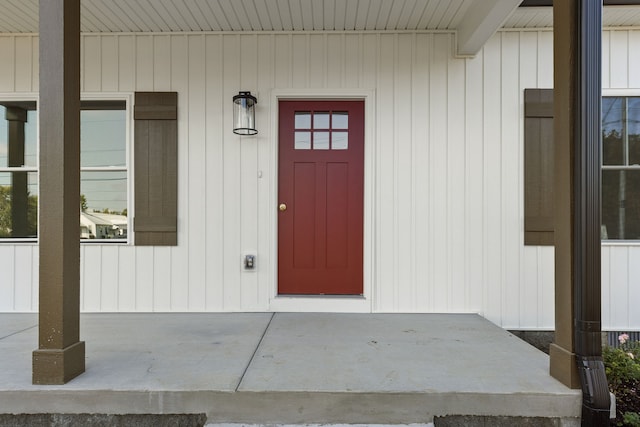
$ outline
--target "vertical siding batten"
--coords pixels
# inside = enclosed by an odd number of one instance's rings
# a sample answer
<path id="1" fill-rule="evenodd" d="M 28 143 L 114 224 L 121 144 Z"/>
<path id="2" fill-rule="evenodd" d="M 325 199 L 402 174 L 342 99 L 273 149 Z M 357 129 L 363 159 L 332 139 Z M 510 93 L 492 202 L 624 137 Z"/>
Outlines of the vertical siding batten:
<path id="1" fill-rule="evenodd" d="M 483 103 L 484 95 L 483 77 L 484 59 L 484 52 L 480 51 L 476 57 L 465 60 L 465 139 L 466 143 L 465 162 L 465 186 L 467 190 L 464 209 L 465 213 L 465 258 L 464 267 L 467 272 L 466 277 L 465 309 L 482 313 L 482 303 L 485 283 L 483 250 L 484 232 L 484 211 L 483 207 L 484 193 L 484 149 L 483 145 L 484 125 Z"/>
<path id="2" fill-rule="evenodd" d="M 501 221 L 502 214 L 500 210 L 501 202 L 501 170 L 496 166 L 502 164 L 500 133 L 501 125 L 500 114 L 501 108 L 500 97 L 496 95 L 501 92 L 500 58 L 501 44 L 501 34 L 498 33 L 486 43 L 483 49 L 484 55 L 483 83 L 484 91 L 483 116 L 484 124 L 483 130 L 484 148 L 483 158 L 484 164 L 483 171 L 484 175 L 483 226 L 483 266 L 484 278 L 483 315 L 494 323 L 502 324 L 501 297 L 502 248 Z"/>
<path id="3" fill-rule="evenodd" d="M 630 30 L 628 33 L 628 48 L 627 53 L 629 66 L 628 75 L 629 76 L 628 83 L 629 87 L 636 88 L 640 87 L 640 55 L 634 54 L 634 53 L 639 51 L 640 47 L 640 31 L 636 30 Z"/>
<path id="4" fill-rule="evenodd" d="M 414 60 L 414 71 L 412 75 L 412 91 L 414 95 L 412 99 L 412 148 L 413 158 L 412 177 L 413 183 L 411 196 L 413 200 L 412 228 L 415 235 L 412 241 L 412 276 L 414 296 L 414 309 L 419 310 L 427 305 L 429 301 L 429 275 L 433 268 L 428 257 L 429 234 L 429 203 L 429 168 L 424 166 L 429 164 L 429 133 L 430 121 L 428 100 L 430 96 L 430 71 L 429 66 L 431 47 L 431 35 L 425 34 L 415 35 Z"/>
<path id="5" fill-rule="evenodd" d="M 632 327 L 636 330 L 640 330 L 640 310 L 638 310 L 637 305 L 640 300 L 640 247 L 636 246 L 628 247 L 629 254 L 628 258 L 629 262 L 628 266 L 629 270 L 628 277 L 628 290 L 626 303 L 629 316 L 627 328 Z"/>
<path id="6" fill-rule="evenodd" d="M 189 223 L 190 213 L 189 186 L 190 188 L 189 173 L 192 160 L 189 156 L 191 144 L 189 122 L 191 113 L 189 109 L 190 102 L 189 83 L 189 61 L 188 36 L 181 34 L 169 36 L 158 36 L 159 41 L 153 41 L 153 64 L 154 76 L 153 83 L 155 92 L 168 90 L 178 92 L 178 148 L 178 181 L 177 186 L 178 210 L 178 246 L 171 247 L 171 270 L 170 303 L 172 310 L 181 311 L 190 311 L 192 276 L 191 265 L 192 243 L 190 231 L 195 225 Z M 155 79 L 157 66 L 163 68 Z"/>
<path id="7" fill-rule="evenodd" d="M 0 248 L 0 311 L 10 312 L 16 310 L 15 301 L 16 287 L 21 285 L 16 282 L 14 275 L 16 259 L 15 254 L 15 246 L 3 245 Z"/>
<path id="8" fill-rule="evenodd" d="M 519 107 L 522 90 L 519 79 L 519 57 L 517 53 L 520 47 L 520 32 L 503 32 L 501 39 L 501 144 L 501 184 L 502 240 L 502 276 L 501 280 L 502 310 L 503 315 L 502 326 L 519 328 L 519 312 L 518 307 L 520 284 L 520 270 L 522 263 L 520 256 L 523 241 L 520 218 L 524 218 L 523 203 L 520 198 L 523 187 L 522 183 L 523 169 L 520 165 L 521 141 L 520 125 L 522 118 Z"/>
<path id="9" fill-rule="evenodd" d="M 448 208 L 449 203 L 448 184 L 447 179 L 449 166 L 448 151 L 448 84 L 449 80 L 448 69 L 450 52 L 449 37 L 445 34 L 434 34 L 433 39 L 433 45 L 431 69 L 430 107 L 431 122 L 430 131 L 430 181 L 431 187 L 429 203 L 431 207 L 431 228 L 430 238 L 432 245 L 431 255 L 433 259 L 433 281 L 430 285 L 433 291 L 432 310 L 438 312 L 446 312 L 448 304 L 449 284 L 449 249 L 450 244 L 448 230 L 450 226 Z"/>
<path id="10" fill-rule="evenodd" d="M 521 255 L 521 265 L 519 279 L 520 288 L 518 306 L 519 320 L 518 325 L 538 325 L 540 317 L 538 308 L 541 278 L 538 269 L 540 261 L 539 255 L 540 251 L 538 246 L 524 246 L 524 231 L 522 206 L 524 206 L 523 189 L 523 184 L 519 183 L 519 190 L 518 207 L 520 212 L 518 216 L 519 225 L 518 232 L 518 238 Z M 536 88 L 538 84 L 537 68 L 538 56 L 538 32 L 528 32 L 520 34 L 519 59 L 519 78 L 520 82 L 518 90 L 519 103 L 518 114 L 518 134 L 519 140 L 524 133 L 524 88 Z M 518 161 L 519 176 L 524 176 L 524 155 L 521 149 Z M 531 52 L 537 53 L 533 56 Z"/>
<path id="11" fill-rule="evenodd" d="M 222 35 L 206 35 L 205 89 L 206 97 L 206 107 L 205 120 L 208 125 L 206 131 L 206 196 L 205 219 L 207 223 L 205 231 L 206 253 L 207 253 L 205 278 L 207 286 L 206 293 L 206 311 L 222 311 L 224 307 L 224 216 L 223 212 L 224 194 L 224 170 L 223 165 L 224 153 L 223 149 L 224 131 L 223 120 L 224 116 L 223 75 L 222 61 L 223 55 Z"/>
<path id="12" fill-rule="evenodd" d="M 448 297 L 447 311 L 458 312 L 465 311 L 466 307 L 464 303 L 466 275 L 465 264 L 465 235 L 467 231 L 465 227 L 465 215 L 464 210 L 466 194 L 465 181 L 466 160 L 465 156 L 466 144 L 464 126 L 459 125 L 465 123 L 465 60 L 449 57 L 448 61 L 447 112 L 447 158 L 448 162 L 446 179 L 448 199 L 447 208 L 447 216 L 449 220 L 448 233 L 448 271 L 447 275 Z M 449 36 L 448 45 L 454 43 L 453 37 Z"/>
<path id="13" fill-rule="evenodd" d="M 15 37 L 11 36 L 0 37 L 0 57 L 6 60 L 0 61 L 0 91 L 7 92 L 14 92 L 16 83 L 15 72 L 15 65 L 16 60 L 15 47 Z"/>
<path id="14" fill-rule="evenodd" d="M 224 170 L 224 199 L 223 203 L 224 215 L 224 308 L 227 312 L 241 310 L 242 291 L 240 277 L 241 272 L 238 260 L 240 253 L 241 224 L 239 220 L 239 215 L 241 207 L 240 188 L 241 176 L 241 137 L 232 134 L 225 137 L 223 142 Z M 225 84 L 223 93 L 224 107 L 224 123 L 230 123 L 232 119 L 231 102 L 228 101 L 237 93 L 240 86 L 240 74 L 241 58 L 236 54 L 240 47 L 240 35 L 223 35 L 223 76 Z"/>
<path id="15" fill-rule="evenodd" d="M 8 301 L 13 302 L 13 310 L 26 312 L 34 310 L 31 304 L 32 296 L 32 287 L 31 283 L 32 279 L 32 268 L 33 258 L 32 245 L 20 245 L 15 247 L 14 254 L 14 267 L 13 265 L 14 277 L 13 281 L 8 284 L 13 286 L 13 299 L 8 299 Z M 21 286 L 16 285 L 21 283 Z"/>
<path id="16" fill-rule="evenodd" d="M 15 78 L 16 78 L 14 90 L 17 92 L 30 92 L 33 90 L 32 85 L 32 74 L 33 69 L 32 62 L 33 55 L 32 50 L 32 36 L 20 36 L 15 38 L 15 45 L 14 50 L 15 54 L 14 71 Z"/>
<path id="17" fill-rule="evenodd" d="M 258 247 L 258 195 L 258 145 L 260 137 L 239 137 L 241 169 L 240 185 L 240 250 L 236 255 L 238 264 L 242 264 L 242 254 L 255 254 Z M 256 35 L 241 35 L 240 40 L 240 75 L 239 90 L 251 90 L 256 93 L 257 86 L 258 62 L 258 47 Z M 240 307 L 245 307 L 249 310 L 254 311 L 258 309 L 258 278 L 257 271 L 242 271 L 240 275 L 241 296 Z M 259 106 L 264 101 L 257 92 Z"/>
<path id="18" fill-rule="evenodd" d="M 206 307 L 206 272 L 207 264 L 206 239 L 208 223 L 206 219 L 206 178 L 207 174 L 206 159 L 206 126 L 201 125 L 206 122 L 206 93 L 202 89 L 205 85 L 206 65 L 205 55 L 204 36 L 196 34 L 187 36 L 184 48 L 188 55 L 186 59 L 187 68 L 188 116 L 188 156 L 189 162 L 187 176 L 188 211 L 189 271 L 189 310 L 204 311 Z"/>
<path id="19" fill-rule="evenodd" d="M 384 34 L 378 36 L 379 46 L 377 83 L 378 97 L 377 133 L 380 138 L 378 164 L 376 168 L 377 175 L 378 195 L 376 202 L 380 209 L 377 217 L 379 222 L 379 247 L 378 262 L 380 267 L 379 274 L 379 305 L 381 311 L 394 311 L 397 303 L 395 290 L 396 282 L 396 258 L 394 212 L 395 197 L 394 192 L 393 162 L 394 156 L 394 126 L 393 115 L 394 99 L 393 95 L 394 79 L 394 61 L 389 61 L 389 57 L 394 58 L 394 40 L 393 35 Z"/>
<path id="20" fill-rule="evenodd" d="M 394 221 L 396 225 L 395 244 L 398 248 L 396 255 L 396 294 L 395 298 L 398 302 L 397 311 L 415 311 L 415 301 L 412 297 L 412 291 L 413 287 L 411 274 L 412 268 L 412 253 L 413 241 L 415 234 L 411 226 L 414 207 L 411 174 L 415 165 L 413 161 L 411 130 L 413 125 L 412 116 L 407 110 L 412 105 L 413 91 L 411 84 L 412 80 L 413 36 L 409 34 L 401 34 L 395 36 L 395 47 L 396 57 L 394 74 L 395 78 L 394 99 L 394 148 L 395 204 Z"/>

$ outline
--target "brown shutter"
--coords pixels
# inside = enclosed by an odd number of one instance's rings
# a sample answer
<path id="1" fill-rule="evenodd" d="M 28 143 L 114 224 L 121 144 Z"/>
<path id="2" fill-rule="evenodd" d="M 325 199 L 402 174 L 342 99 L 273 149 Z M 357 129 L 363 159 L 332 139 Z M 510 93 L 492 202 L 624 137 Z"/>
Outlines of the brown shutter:
<path id="1" fill-rule="evenodd" d="M 525 245 L 554 245 L 554 158 L 553 129 L 553 89 L 525 89 L 524 100 L 525 107 L 524 152 L 524 167 L 525 181 L 524 196 L 525 210 L 524 228 L 525 232 L 524 239 Z"/>
<path id="2" fill-rule="evenodd" d="M 177 92 L 136 92 L 134 109 L 135 135 L 134 147 L 135 165 L 134 175 L 135 185 L 135 207 L 134 228 L 136 245 L 156 245 L 173 246 L 177 245 Z"/>

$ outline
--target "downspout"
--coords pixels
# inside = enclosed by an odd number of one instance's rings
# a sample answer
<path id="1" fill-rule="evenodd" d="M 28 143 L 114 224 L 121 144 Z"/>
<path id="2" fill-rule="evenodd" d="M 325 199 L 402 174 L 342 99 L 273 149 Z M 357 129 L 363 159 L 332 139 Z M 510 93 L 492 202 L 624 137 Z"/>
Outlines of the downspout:
<path id="1" fill-rule="evenodd" d="M 582 407 L 582 426 L 609 426 L 610 396 L 602 355 L 601 338 L 601 221 L 600 217 L 601 177 L 601 68 L 602 1 L 594 0 L 577 0 L 575 11 L 576 33 L 574 96 L 575 128 L 573 161 L 574 221 L 573 235 L 574 281 L 574 305 L 575 347 L 576 361 L 583 394 Z"/>

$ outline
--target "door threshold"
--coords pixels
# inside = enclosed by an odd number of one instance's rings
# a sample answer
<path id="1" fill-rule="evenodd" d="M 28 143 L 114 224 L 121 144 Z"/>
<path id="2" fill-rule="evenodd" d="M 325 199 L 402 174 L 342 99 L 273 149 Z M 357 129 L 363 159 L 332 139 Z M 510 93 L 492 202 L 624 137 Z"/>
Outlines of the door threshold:
<path id="1" fill-rule="evenodd" d="M 362 295 L 313 295 L 287 294 L 274 296 L 270 302 L 270 310 L 277 312 L 327 312 L 366 313 L 371 312 L 371 303 L 369 299 Z"/>
<path id="2" fill-rule="evenodd" d="M 299 294 L 279 294 L 274 298 L 326 298 L 343 299 L 341 298 L 348 299 L 365 299 L 364 295 L 358 294 Z"/>

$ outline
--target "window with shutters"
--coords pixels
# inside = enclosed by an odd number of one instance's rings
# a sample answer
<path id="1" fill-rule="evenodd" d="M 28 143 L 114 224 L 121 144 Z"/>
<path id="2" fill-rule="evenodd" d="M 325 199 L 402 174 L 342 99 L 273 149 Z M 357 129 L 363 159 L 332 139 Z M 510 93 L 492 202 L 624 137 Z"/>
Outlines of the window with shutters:
<path id="1" fill-rule="evenodd" d="M 81 177 L 80 214 L 80 234 L 82 241 L 127 242 L 129 218 L 129 190 L 128 121 L 126 100 L 82 100 L 81 105 L 81 158 L 80 173 Z M 38 152 L 37 148 L 38 122 L 36 101 L 0 101 L 0 237 L 1 241 L 36 241 L 38 232 Z"/>
<path id="2" fill-rule="evenodd" d="M 640 96 L 602 96 L 602 140 L 601 235 L 603 240 L 615 241 L 626 240 L 640 240 Z M 553 89 L 525 89 L 525 130 L 524 134 L 525 176 L 525 233 L 524 240 L 526 245 L 553 245 L 553 93 Z"/>

